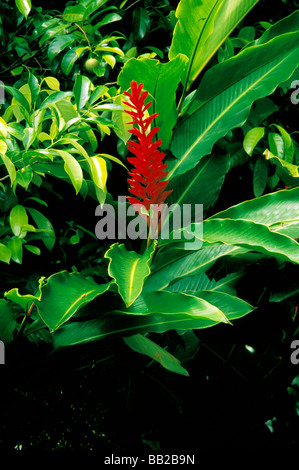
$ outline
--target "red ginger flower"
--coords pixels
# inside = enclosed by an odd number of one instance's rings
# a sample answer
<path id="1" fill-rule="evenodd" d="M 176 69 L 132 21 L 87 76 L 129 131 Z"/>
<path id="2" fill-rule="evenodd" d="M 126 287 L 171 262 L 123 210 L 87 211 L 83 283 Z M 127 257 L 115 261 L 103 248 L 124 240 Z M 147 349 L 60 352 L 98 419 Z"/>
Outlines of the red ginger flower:
<path id="1" fill-rule="evenodd" d="M 135 167 L 129 174 L 131 178 L 127 180 L 130 185 L 129 191 L 134 196 L 128 196 L 127 198 L 131 205 L 143 205 L 148 212 L 151 204 L 162 204 L 166 198 L 172 191 L 165 191 L 169 181 L 163 181 L 168 173 L 165 169 L 167 168 L 167 164 L 161 163 L 165 155 L 157 149 L 162 143 L 160 138 L 153 143 L 152 139 L 159 130 L 159 127 L 155 127 L 149 131 L 149 128 L 152 122 L 159 114 L 155 113 L 146 118 L 146 110 L 151 106 L 152 102 L 144 104 L 148 94 L 147 90 L 142 92 L 143 87 L 142 83 L 138 85 L 136 81 L 131 81 L 131 93 L 124 91 L 124 94 L 129 98 L 129 102 L 124 103 L 133 109 L 124 111 L 129 114 L 134 120 L 128 124 L 136 124 L 140 127 L 133 127 L 129 132 L 137 136 L 139 142 L 128 141 L 128 150 L 136 156 L 127 160 Z"/>

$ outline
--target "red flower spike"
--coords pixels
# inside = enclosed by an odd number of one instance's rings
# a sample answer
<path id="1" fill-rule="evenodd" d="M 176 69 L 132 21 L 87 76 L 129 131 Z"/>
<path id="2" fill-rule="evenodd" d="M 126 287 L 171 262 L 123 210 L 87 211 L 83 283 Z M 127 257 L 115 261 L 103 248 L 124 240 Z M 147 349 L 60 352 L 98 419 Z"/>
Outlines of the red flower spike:
<path id="1" fill-rule="evenodd" d="M 159 138 L 155 143 L 152 140 L 159 130 L 159 127 L 155 127 L 149 130 L 151 123 L 159 114 L 155 113 L 150 116 L 146 117 L 146 110 L 151 106 L 152 102 L 145 104 L 144 103 L 148 95 L 148 91 L 142 91 L 143 87 L 142 83 L 138 85 L 136 81 L 131 81 L 131 93 L 124 91 L 124 93 L 130 100 L 124 103 L 129 106 L 131 110 L 124 110 L 134 119 L 129 124 L 136 125 L 139 127 L 133 127 L 129 132 L 137 137 L 138 142 L 128 140 L 128 150 L 136 156 L 127 160 L 135 167 L 129 174 L 131 179 L 128 179 L 129 186 L 129 191 L 133 196 L 126 197 L 130 203 L 135 206 L 142 204 L 148 212 L 152 204 L 162 204 L 172 191 L 165 191 L 169 181 L 163 181 L 168 173 L 165 169 L 168 165 L 161 163 L 165 155 L 157 149 L 162 144 Z"/>

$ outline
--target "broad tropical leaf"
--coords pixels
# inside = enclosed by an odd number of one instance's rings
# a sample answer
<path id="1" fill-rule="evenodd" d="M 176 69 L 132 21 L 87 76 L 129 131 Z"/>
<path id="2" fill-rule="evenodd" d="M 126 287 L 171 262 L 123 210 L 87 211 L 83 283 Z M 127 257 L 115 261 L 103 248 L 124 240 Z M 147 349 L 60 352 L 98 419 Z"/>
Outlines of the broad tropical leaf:
<path id="1" fill-rule="evenodd" d="M 161 292 L 147 294 L 142 294 L 130 308 L 127 312 L 114 311 L 90 321 L 82 322 L 73 322 L 65 326 L 53 334 L 54 347 L 66 346 L 78 344 L 102 339 L 107 336 L 114 335 L 125 337 L 139 333 L 152 332 L 162 333 L 166 331 L 173 330 L 199 329 L 216 325 L 221 322 L 230 323 L 229 316 L 226 317 L 223 312 L 216 307 L 205 300 L 194 296 L 181 293 Z"/>
<path id="2" fill-rule="evenodd" d="M 239 272 L 229 274 L 223 278 L 216 281 L 214 278 L 210 279 L 205 272 L 202 272 L 197 275 L 184 277 L 172 283 L 166 287 L 166 290 L 172 292 L 192 292 L 203 291 L 203 290 L 224 292 L 232 295 L 236 295 L 236 285 L 238 281 L 239 281 L 243 274 L 241 268 Z"/>
<path id="3" fill-rule="evenodd" d="M 42 290 L 41 299 L 35 301 L 40 317 L 51 332 L 58 328 L 65 322 L 71 318 L 83 305 L 89 302 L 105 292 L 109 289 L 110 284 L 97 284 L 93 279 L 85 278 L 77 273 L 69 273 L 65 270 L 49 277 L 44 283 Z"/>
<path id="4" fill-rule="evenodd" d="M 152 101 L 153 103 L 150 109 L 151 113 L 157 112 L 159 115 L 155 120 L 155 126 L 160 127 L 159 133 L 159 137 L 162 141 L 162 148 L 168 148 L 171 138 L 171 133 L 173 128 L 176 123 L 177 116 L 176 103 L 176 91 L 181 78 L 182 73 L 186 64 L 187 58 L 181 54 L 174 59 L 165 64 L 161 63 L 157 60 L 144 58 L 137 59 L 133 58 L 127 61 L 119 75 L 118 82 L 123 90 L 129 90 L 131 80 L 135 80 L 139 83 L 143 83 L 144 89 L 150 93 L 147 101 Z"/>
<path id="5" fill-rule="evenodd" d="M 222 311 L 230 320 L 234 320 L 243 317 L 255 309 L 250 304 L 236 296 L 223 292 L 204 290 L 193 292 L 193 295 L 205 300 L 210 303 L 214 305 Z"/>
<path id="6" fill-rule="evenodd" d="M 254 6 L 259 0 L 204 0 L 199 2 L 198 0 L 181 0 L 176 11 L 176 16 L 178 20 L 175 27 L 173 38 L 169 53 L 169 58 L 172 59 L 179 53 L 185 54 L 189 59 L 184 79 L 184 83 L 189 87 L 224 41 L 246 15 Z"/>
<path id="7" fill-rule="evenodd" d="M 291 223 L 299 219 L 299 186 L 298 188 L 282 190 L 262 196 L 258 198 L 252 199 L 231 207 L 212 216 L 209 219 L 217 218 L 240 219 L 253 221 L 257 223 L 266 225 L 272 229 L 283 228 L 283 224 Z"/>
<path id="8" fill-rule="evenodd" d="M 144 286 L 144 292 L 153 292 L 165 288 L 174 280 L 187 276 L 193 276 L 206 270 L 218 259 L 229 254 L 233 254 L 239 252 L 239 248 L 235 246 L 221 244 L 217 243 L 213 244 L 206 243 L 203 248 L 197 251 L 190 252 L 182 250 L 186 255 L 178 259 L 174 260 L 167 256 L 167 251 L 162 254 L 168 260 L 168 264 L 165 264 L 153 271 L 147 280 Z M 157 258 L 160 257 L 158 253 Z"/>
<path id="9" fill-rule="evenodd" d="M 17 318 L 16 313 L 13 311 L 12 304 L 3 299 L 0 299 L 0 339 L 6 344 L 10 343 L 13 339 L 13 334 L 17 324 L 16 320 Z"/>
<path id="10" fill-rule="evenodd" d="M 229 154 L 223 155 L 219 154 L 203 158 L 195 168 L 176 178 L 175 177 L 171 183 L 171 188 L 173 191 L 167 199 L 168 204 L 176 203 L 181 205 L 184 204 L 203 204 L 203 216 L 205 216 L 208 210 L 216 201 L 225 178 L 225 176 L 229 169 Z"/>
<path id="11" fill-rule="evenodd" d="M 188 114 L 176 127 L 172 141 L 171 150 L 176 160 L 169 160 L 169 179 L 179 175 L 193 168 L 203 156 L 210 153 L 214 144 L 230 130 L 244 124 L 248 116 L 252 103 L 256 100 L 272 93 L 280 83 L 287 79 L 295 69 L 299 59 L 299 50 L 298 46 L 299 32 L 282 35 L 265 44 L 245 49 L 236 56 L 209 69 L 204 76 L 201 83 L 196 96 L 190 107 Z"/>
<path id="12" fill-rule="evenodd" d="M 204 240 L 210 243 L 215 243 L 220 242 L 226 244 L 239 246 L 253 251 L 257 251 L 280 259 L 298 264 L 299 262 L 299 245 L 296 241 L 289 237 L 272 231 L 265 225 L 247 220 L 221 219 L 212 218 L 214 219 L 208 219 L 203 222 L 203 236 Z M 194 233 L 194 226 L 190 233 Z"/>
<path id="13" fill-rule="evenodd" d="M 146 251 L 142 256 L 133 251 L 127 251 L 125 245 L 116 243 L 111 246 L 105 254 L 105 258 L 109 259 L 108 273 L 115 281 L 118 287 L 118 291 L 128 308 L 141 293 L 145 279 L 150 273 L 150 262 L 154 253 L 156 244 L 154 242 L 151 248 Z"/>
<path id="14" fill-rule="evenodd" d="M 187 371 L 180 363 L 181 362 L 164 349 L 159 346 L 148 338 L 140 334 L 136 334 L 129 337 L 125 337 L 124 342 L 134 351 L 148 356 L 162 365 L 166 369 L 171 371 L 185 376 L 189 375 Z"/>

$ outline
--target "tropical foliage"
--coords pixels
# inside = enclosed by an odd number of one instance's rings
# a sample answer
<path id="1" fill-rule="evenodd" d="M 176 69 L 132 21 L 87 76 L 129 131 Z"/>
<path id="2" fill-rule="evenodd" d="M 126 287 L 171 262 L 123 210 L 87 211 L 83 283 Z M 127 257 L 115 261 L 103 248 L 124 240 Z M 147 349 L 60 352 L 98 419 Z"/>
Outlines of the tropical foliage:
<path id="1" fill-rule="evenodd" d="M 289 313 L 294 311 L 299 286 L 293 284 L 293 272 L 298 273 L 299 255 L 299 150 L 295 129 L 279 110 L 279 106 L 291 107 L 290 92 L 299 60 L 299 10 L 292 8 L 286 16 L 272 23 L 262 21 L 253 27 L 245 21 L 259 1 L 182 0 L 172 8 L 168 2 L 147 2 L 133 9 L 126 1 L 113 3 L 106 0 L 79 0 L 70 2 L 59 15 L 30 1 L 2 2 L 1 39 L 4 50 L 0 58 L 3 67 L 0 77 L 3 83 L 0 123 L 1 180 L 0 195 L 1 204 L 0 255 L 4 278 L 0 310 L 0 337 L 8 346 L 21 336 L 37 344 L 45 342 L 55 349 L 117 337 L 135 351 L 149 356 L 173 372 L 188 376 L 188 367 L 152 340 L 152 333 L 174 332 L 180 342 L 183 332 L 202 329 L 224 323 L 228 329 L 266 301 L 289 300 Z M 150 203 L 163 201 L 180 206 L 202 204 L 204 220 L 191 219 L 178 238 L 175 232 L 150 244 L 116 235 L 114 240 L 98 240 L 93 229 L 97 221 L 94 213 L 96 206 L 108 203 L 116 208 L 118 196 L 128 195 L 127 171 L 131 174 L 131 192 Z M 274 269 L 277 277 L 275 287 L 266 279 L 258 296 L 239 287 L 259 270 L 267 273 Z M 231 196 L 225 198 L 226 183 L 238 172 L 247 176 L 242 180 L 249 188 L 245 196 L 231 183 Z M 132 132 L 147 149 L 150 144 L 156 156 L 140 165 L 142 151 L 129 139 Z M 133 130 L 126 100 L 136 105 L 143 86 L 142 111 L 130 111 L 133 123 L 145 128 Z M 76 213 L 79 209 L 88 212 L 88 221 L 82 223 Z M 286 290 L 277 280 L 290 271 Z M 155 37 L 155 25 L 163 34 L 163 47 Z M 124 202 L 125 210 L 137 201 L 130 198 Z M 193 238 L 194 247 L 186 250 L 186 240 Z M 40 260 L 34 273 L 30 269 L 38 256 Z M 136 165 L 127 150 L 136 152 Z M 145 178 L 149 189 L 144 193 Z M 157 133 L 157 143 L 151 142 Z"/>

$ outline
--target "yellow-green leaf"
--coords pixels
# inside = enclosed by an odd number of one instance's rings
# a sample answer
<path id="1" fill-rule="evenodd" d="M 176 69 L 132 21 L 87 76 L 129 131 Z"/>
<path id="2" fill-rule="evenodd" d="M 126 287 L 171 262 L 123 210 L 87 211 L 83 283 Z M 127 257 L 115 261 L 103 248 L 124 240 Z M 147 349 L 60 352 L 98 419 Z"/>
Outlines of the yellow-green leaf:
<path id="1" fill-rule="evenodd" d="M 107 169 L 106 162 L 102 157 L 98 156 L 94 156 L 90 158 L 91 174 L 94 184 L 102 190 L 106 187 L 107 177 Z"/>

